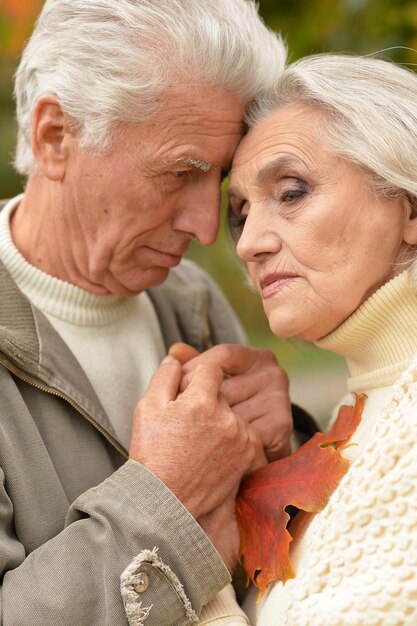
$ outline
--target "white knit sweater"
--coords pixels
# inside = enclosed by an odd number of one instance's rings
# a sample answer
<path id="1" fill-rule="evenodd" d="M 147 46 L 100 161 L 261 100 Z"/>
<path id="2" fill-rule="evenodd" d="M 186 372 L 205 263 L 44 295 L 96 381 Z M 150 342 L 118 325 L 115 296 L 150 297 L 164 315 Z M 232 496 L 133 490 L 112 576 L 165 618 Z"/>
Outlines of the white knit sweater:
<path id="1" fill-rule="evenodd" d="M 351 440 L 359 445 L 347 449 L 345 453 L 351 460 L 350 468 L 323 511 L 313 517 L 304 534 L 294 540 L 291 556 L 297 576 L 288 582 L 272 585 L 259 604 L 255 606 L 256 592 L 252 590 L 244 606 L 249 619 L 244 618 L 228 589 L 229 604 L 216 619 L 210 606 L 206 607 L 203 624 L 252 624 L 258 626 L 414 626 L 417 622 L 417 361 L 417 297 L 409 286 L 408 273 L 404 272 L 379 290 L 335 332 L 319 342 L 319 346 L 345 355 L 352 377 L 348 380 L 349 391 L 366 392 L 368 398 L 361 424 Z"/>

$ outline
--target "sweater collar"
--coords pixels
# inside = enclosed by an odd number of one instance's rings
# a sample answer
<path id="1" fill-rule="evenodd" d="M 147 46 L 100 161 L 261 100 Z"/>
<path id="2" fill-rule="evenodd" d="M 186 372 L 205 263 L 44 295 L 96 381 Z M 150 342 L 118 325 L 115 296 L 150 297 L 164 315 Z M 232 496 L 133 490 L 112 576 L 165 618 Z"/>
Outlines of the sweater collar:
<path id="1" fill-rule="evenodd" d="M 353 392 L 392 384 L 406 368 L 417 351 L 417 294 L 411 285 L 409 271 L 404 271 L 380 288 L 355 311 L 338 329 L 315 343 L 320 348 L 332 351 L 346 358 L 348 368 L 351 376 L 348 381 L 348 389 Z"/>

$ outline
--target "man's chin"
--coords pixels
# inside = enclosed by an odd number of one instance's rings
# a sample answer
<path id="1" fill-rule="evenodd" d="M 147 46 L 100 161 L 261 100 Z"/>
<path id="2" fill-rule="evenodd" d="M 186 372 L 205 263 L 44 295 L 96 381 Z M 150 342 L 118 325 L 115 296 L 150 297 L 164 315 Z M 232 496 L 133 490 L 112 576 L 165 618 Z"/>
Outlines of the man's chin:
<path id="1" fill-rule="evenodd" d="M 131 275 L 124 283 L 117 286 L 117 292 L 113 290 L 114 295 L 117 295 L 125 297 L 133 297 L 146 290 L 160 285 L 167 279 L 170 269 L 166 267 L 152 267 L 144 270 L 140 269 L 140 275 Z"/>

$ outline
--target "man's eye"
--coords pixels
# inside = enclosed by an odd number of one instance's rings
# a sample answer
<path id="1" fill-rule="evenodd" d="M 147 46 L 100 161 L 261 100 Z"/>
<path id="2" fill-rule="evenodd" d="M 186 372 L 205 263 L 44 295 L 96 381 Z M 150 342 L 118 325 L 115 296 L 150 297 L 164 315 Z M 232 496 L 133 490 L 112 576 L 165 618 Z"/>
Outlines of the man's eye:
<path id="1" fill-rule="evenodd" d="M 188 170 L 180 170 L 178 171 L 174 171 L 170 173 L 176 178 L 182 178 L 186 176 L 189 172 Z"/>

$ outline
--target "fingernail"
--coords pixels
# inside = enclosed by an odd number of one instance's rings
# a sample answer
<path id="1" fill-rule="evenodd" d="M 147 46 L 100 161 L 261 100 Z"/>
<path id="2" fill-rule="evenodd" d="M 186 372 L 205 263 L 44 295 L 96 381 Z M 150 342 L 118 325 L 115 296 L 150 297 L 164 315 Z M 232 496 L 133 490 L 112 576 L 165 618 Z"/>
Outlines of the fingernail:
<path id="1" fill-rule="evenodd" d="M 161 362 L 161 364 L 165 364 L 173 362 L 177 360 L 172 356 L 171 355 L 167 355 Z"/>

